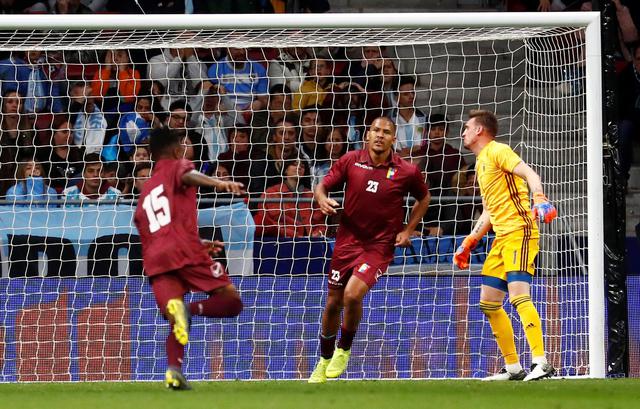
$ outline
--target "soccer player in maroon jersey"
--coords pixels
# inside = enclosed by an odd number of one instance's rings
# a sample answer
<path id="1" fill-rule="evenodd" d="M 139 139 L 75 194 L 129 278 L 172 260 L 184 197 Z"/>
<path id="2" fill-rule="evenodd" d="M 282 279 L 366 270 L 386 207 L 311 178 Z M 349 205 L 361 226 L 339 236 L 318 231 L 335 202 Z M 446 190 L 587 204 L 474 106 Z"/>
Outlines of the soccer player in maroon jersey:
<path id="1" fill-rule="evenodd" d="M 189 339 L 190 316 L 197 315 L 211 317 L 235 317 L 242 311 L 243 304 L 223 265 L 211 258 L 221 252 L 223 244 L 218 241 L 201 241 L 198 233 L 196 191 L 198 186 L 210 186 L 220 191 L 243 194 L 243 185 L 235 182 L 224 181 L 206 176 L 195 170 L 194 165 L 184 157 L 185 149 L 184 136 L 166 127 L 152 130 L 150 141 L 151 156 L 155 163 L 151 177 L 145 184 L 140 195 L 134 218 L 141 240 L 144 270 L 148 277 L 158 305 L 163 315 L 169 320 L 171 327 L 166 343 L 168 366 L 165 376 L 165 385 L 171 389 L 191 389 L 181 370 L 185 346 Z M 189 290 L 209 293 L 209 298 L 184 306 L 183 297 Z"/>
<path id="2" fill-rule="evenodd" d="M 315 197 L 322 212 L 328 215 L 335 214 L 339 204 L 327 195 L 330 191 L 340 189 L 345 185 L 344 209 L 341 217 L 328 278 L 328 295 L 322 319 L 320 342 L 321 357 L 309 379 L 309 383 L 323 383 L 328 378 L 335 378 L 341 375 L 347 367 L 352 342 L 362 316 L 362 299 L 386 271 L 394 256 L 394 247 L 410 246 L 410 238 L 428 208 L 430 195 L 423 176 L 416 166 L 404 160 L 393 151 L 396 138 L 394 122 L 385 117 L 380 117 L 373 121 L 366 135 L 367 149 L 347 153 L 334 164 L 327 175 L 315 188 Z M 405 197 L 408 193 L 416 199 L 407 225 L 403 227 Z M 344 313 L 340 338 L 337 350 L 335 346 L 336 335 L 340 324 L 340 313 L 344 307 Z"/>

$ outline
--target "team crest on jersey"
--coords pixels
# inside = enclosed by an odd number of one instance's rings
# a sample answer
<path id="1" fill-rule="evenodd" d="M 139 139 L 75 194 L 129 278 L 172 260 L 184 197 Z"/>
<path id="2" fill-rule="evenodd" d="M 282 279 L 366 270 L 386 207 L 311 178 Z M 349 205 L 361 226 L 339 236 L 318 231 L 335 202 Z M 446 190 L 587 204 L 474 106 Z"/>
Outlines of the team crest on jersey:
<path id="1" fill-rule="evenodd" d="M 363 273 L 367 271 L 370 267 L 367 263 L 364 263 L 360 265 L 357 271 L 360 273 Z"/>
<path id="2" fill-rule="evenodd" d="M 397 168 L 391 167 L 390 167 L 387 172 L 386 178 L 392 180 L 394 179 L 397 173 Z"/>

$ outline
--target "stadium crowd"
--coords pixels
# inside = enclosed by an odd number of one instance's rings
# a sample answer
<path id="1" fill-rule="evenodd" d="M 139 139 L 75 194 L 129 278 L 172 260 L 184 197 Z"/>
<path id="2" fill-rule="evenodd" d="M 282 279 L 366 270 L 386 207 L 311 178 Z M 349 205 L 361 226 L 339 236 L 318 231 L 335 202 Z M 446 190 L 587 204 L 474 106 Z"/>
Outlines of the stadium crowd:
<path id="1" fill-rule="evenodd" d="M 1 99 L 0 134 L 0 194 L 4 199 L 21 201 L 56 199 L 135 199 L 152 168 L 147 146 L 151 129 L 164 126 L 180 130 L 188 147 L 186 155 L 203 173 L 241 182 L 246 186 L 259 234 L 286 237 L 330 235 L 335 221 L 324 221 L 313 202 L 311 191 L 327 173 L 331 165 L 347 151 L 362 148 L 366 129 L 377 116 L 388 116 L 397 126 L 396 153 L 418 165 L 430 187 L 433 202 L 417 235 L 467 234 L 480 208 L 471 201 L 447 201 L 460 196 L 477 196 L 474 173 L 457 148 L 447 142 L 448 118 L 441 112 L 423 112 L 416 107 L 416 87 L 420 87 L 419 78 L 401 73 L 396 60 L 387 55 L 385 48 L 369 46 L 361 48 L 210 49 L 170 48 L 161 50 L 39 51 L 5 53 L 0 60 Z M 637 138 L 640 89 L 640 52 L 637 26 L 638 10 L 616 0 L 621 26 L 621 94 L 623 99 L 620 128 L 625 143 L 630 144 Z M 3 2 L 3 12 L 31 11 L 45 13 L 140 12 L 113 1 L 50 0 L 42 2 Z M 275 11 L 277 2 L 192 2 L 194 12 Z M 154 2 L 148 12 L 185 12 L 189 9 L 161 10 L 163 2 Z M 323 10 L 324 1 L 303 3 L 310 11 Z M 201 198 L 213 197 L 212 192 L 201 189 Z M 201 200 L 200 206 L 213 206 L 215 201 Z M 623 157 L 623 166 L 630 166 L 631 157 Z M 211 3 L 218 3 L 224 10 L 211 9 Z"/>
<path id="2" fill-rule="evenodd" d="M 0 192 L 6 199 L 23 201 L 58 198 L 70 200 L 136 198 L 151 166 L 147 145 L 151 129 L 164 126 L 182 131 L 187 149 L 186 155 L 203 173 L 242 182 L 247 188 L 260 233 L 292 237 L 327 234 L 326 224 L 313 204 L 311 190 L 327 173 L 332 163 L 348 151 L 363 148 L 363 137 L 372 119 L 383 114 L 392 119 L 398 128 L 397 154 L 414 162 L 425 172 L 434 196 L 454 196 L 460 193 L 451 181 L 459 180 L 462 188 L 466 178 L 458 172 L 466 165 L 459 151 L 446 142 L 447 118 L 440 113 L 424 113 L 415 107 L 417 78 L 399 73 L 394 60 L 385 56 L 385 48 L 366 47 L 351 50 L 315 49 L 174 49 L 133 51 L 118 49 L 92 53 L 28 51 L 11 53 L 0 61 L 0 73 L 2 98 Z M 442 228 L 426 226 L 425 234 L 452 234 Z M 201 206 L 213 205 L 212 201 L 202 200 Z M 201 191 L 203 199 L 212 192 Z M 438 209 L 430 217 L 436 221 Z"/>

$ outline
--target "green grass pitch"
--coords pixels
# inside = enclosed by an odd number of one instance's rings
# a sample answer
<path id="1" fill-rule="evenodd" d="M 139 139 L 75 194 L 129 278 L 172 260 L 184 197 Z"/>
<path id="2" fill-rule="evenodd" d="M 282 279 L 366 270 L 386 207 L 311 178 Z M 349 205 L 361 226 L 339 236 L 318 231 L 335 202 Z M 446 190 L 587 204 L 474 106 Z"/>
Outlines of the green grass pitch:
<path id="1" fill-rule="evenodd" d="M 529 383 L 515 382 L 488 383 L 477 381 L 335 381 L 320 385 L 309 385 L 300 381 L 232 382 L 195 382 L 193 391 L 177 392 L 165 390 L 161 383 L 76 383 L 0 384 L 0 408 L 25 409 L 37 408 L 50 409 L 62 408 L 67 409 L 123 409 L 127 408 L 144 409 L 228 408 L 233 409 L 305 409 L 312 408 L 335 409 L 371 409 L 376 408 L 393 409 L 418 408 L 451 409 L 455 408 L 492 409 L 545 409 L 640 408 L 640 379 L 616 379 L 612 380 L 550 380 Z"/>

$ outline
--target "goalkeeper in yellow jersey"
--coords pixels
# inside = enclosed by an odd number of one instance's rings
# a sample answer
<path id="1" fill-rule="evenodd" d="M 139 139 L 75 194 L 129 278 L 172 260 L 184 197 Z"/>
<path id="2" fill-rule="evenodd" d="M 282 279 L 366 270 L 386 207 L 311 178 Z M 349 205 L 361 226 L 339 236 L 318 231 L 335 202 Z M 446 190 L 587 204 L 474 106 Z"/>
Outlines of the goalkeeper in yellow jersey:
<path id="1" fill-rule="evenodd" d="M 482 269 L 482 281 L 480 299 L 480 309 L 488 319 L 499 348 L 505 361 L 505 366 L 496 374 L 483 380 L 536 380 L 553 376 L 556 371 L 546 358 L 540 317 L 530 298 L 530 287 L 534 270 L 534 260 L 538 252 L 539 231 L 536 222 L 550 223 L 557 216 L 557 211 L 544 195 L 539 176 L 507 145 L 494 141 L 498 128 L 496 116 L 490 111 L 477 110 L 471 112 L 463 130 L 463 145 L 476 155 L 476 173 L 483 202 L 483 212 L 472 231 L 455 252 L 453 261 L 461 269 L 468 268 L 471 251 L 492 226 L 496 236 Z M 503 300 L 507 293 L 520 318 L 531 352 L 532 360 L 531 371 L 527 374 L 522 368 L 515 344 L 513 328 L 509 317 L 503 308 Z M 529 189 L 533 196 L 533 208 L 529 204 Z"/>

